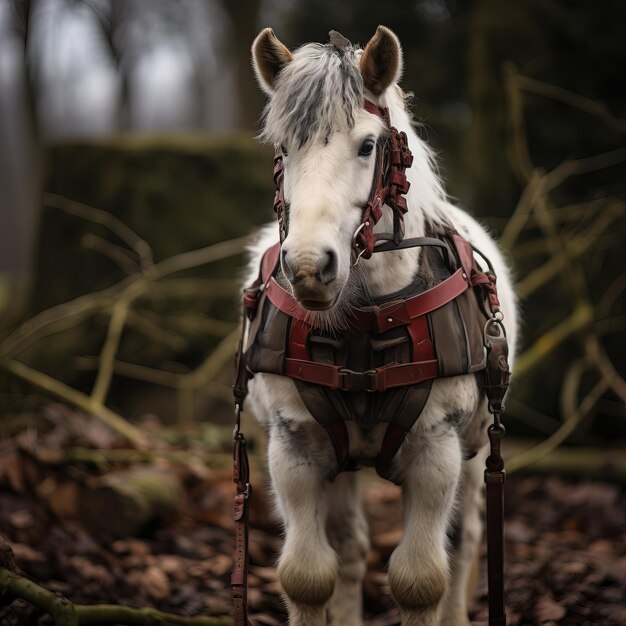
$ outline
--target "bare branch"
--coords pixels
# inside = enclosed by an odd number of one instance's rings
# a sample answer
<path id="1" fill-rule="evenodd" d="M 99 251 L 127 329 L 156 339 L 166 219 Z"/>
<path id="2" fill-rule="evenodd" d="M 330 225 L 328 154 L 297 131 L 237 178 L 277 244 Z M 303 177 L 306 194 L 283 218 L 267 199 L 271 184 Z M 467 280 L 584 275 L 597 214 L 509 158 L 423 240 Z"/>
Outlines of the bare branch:
<path id="1" fill-rule="evenodd" d="M 593 310 L 588 306 L 584 305 L 580 305 L 570 316 L 543 335 L 530 347 L 517 358 L 515 365 L 515 377 L 521 377 L 528 371 L 544 360 L 547 355 L 569 338 L 589 327 L 593 320 Z"/>
<path id="2" fill-rule="evenodd" d="M 113 430 L 138 447 L 143 447 L 148 443 L 145 434 L 128 422 L 118 414 L 103 406 L 81 392 L 43 373 L 15 360 L 0 361 L 0 367 L 20 378 L 93 415 L 109 426 Z"/>
<path id="3" fill-rule="evenodd" d="M 112 261 L 123 271 L 127 274 L 131 275 L 138 271 L 139 268 L 135 259 L 130 251 L 125 248 L 116 245 L 105 239 L 91 233 L 88 233 L 82 238 L 81 242 L 84 247 L 98 252 Z"/>
<path id="4" fill-rule="evenodd" d="M 569 106 L 599 118 L 612 130 L 621 133 L 626 132 L 626 120 L 617 118 L 611 113 L 606 104 L 570 91 L 562 87 L 544 82 L 533 78 L 517 74 L 515 78 L 518 87 L 528 92 L 555 100 L 559 101 Z"/>
<path id="5" fill-rule="evenodd" d="M 533 464 L 543 458 L 561 444 L 572 434 L 587 415 L 591 412 L 598 401 L 608 388 L 607 380 L 601 379 L 581 402 L 576 411 L 569 415 L 558 430 L 545 440 L 530 450 L 519 454 L 513 457 L 507 461 L 507 471 L 511 473 Z"/>
<path id="6" fill-rule="evenodd" d="M 152 250 L 148 243 L 140 237 L 126 224 L 109 212 L 67 198 L 58 194 L 46 193 L 43 197 L 45 203 L 49 206 L 53 207 L 80 218 L 91 221 L 105 227 L 128 245 L 137 254 L 141 266 L 144 270 L 154 264 Z"/>
<path id="7" fill-rule="evenodd" d="M 25 600 L 51 616 L 56 626 L 75 626 L 124 624 L 128 626 L 153 626 L 157 625 L 182 626 L 232 626 L 233 622 L 230 616 L 208 617 L 184 617 L 150 608 L 139 609 L 115 605 L 82 605 L 73 603 L 65 597 L 44 588 L 28 579 L 6 569 L 0 567 L 0 587 L 5 595 Z"/>

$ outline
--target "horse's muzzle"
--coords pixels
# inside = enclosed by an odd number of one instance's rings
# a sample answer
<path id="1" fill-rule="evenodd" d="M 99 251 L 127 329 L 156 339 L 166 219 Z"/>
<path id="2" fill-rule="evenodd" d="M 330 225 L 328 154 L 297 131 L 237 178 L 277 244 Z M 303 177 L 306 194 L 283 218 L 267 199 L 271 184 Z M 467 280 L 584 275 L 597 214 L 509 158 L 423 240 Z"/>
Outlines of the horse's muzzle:
<path id="1" fill-rule="evenodd" d="M 338 271 L 337 254 L 330 249 L 324 250 L 321 256 L 310 254 L 296 258 L 283 248 L 281 255 L 283 272 L 293 287 L 294 295 L 305 308 L 312 310 L 325 310 L 332 307 L 337 300 L 336 283 Z"/>

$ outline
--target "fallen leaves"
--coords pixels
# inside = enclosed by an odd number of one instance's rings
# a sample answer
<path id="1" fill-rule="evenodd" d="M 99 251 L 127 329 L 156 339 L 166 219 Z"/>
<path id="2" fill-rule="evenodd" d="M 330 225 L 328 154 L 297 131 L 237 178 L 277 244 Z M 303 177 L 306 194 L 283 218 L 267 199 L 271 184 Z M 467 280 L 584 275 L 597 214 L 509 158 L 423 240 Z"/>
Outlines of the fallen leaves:
<path id="1" fill-rule="evenodd" d="M 34 454 L 42 443 L 62 455 L 65 445 L 115 445 L 114 440 L 89 424 L 90 417 L 73 413 L 65 420 L 58 405 L 52 413 L 61 425 L 42 434 L 32 429 L 0 444 L 0 533 L 7 538 L 18 567 L 38 582 L 81 603 L 109 602 L 151 607 L 186 615 L 221 614 L 230 612 L 229 576 L 232 563 L 232 478 L 228 469 L 214 470 L 196 463 L 141 463 L 142 467 L 175 477 L 178 508 L 166 516 L 154 517 L 134 535 L 108 540 L 93 534 L 81 518 L 81 507 L 77 505 L 86 486 L 106 483 L 111 472 L 124 482 L 132 465 L 124 463 L 48 465 Z M 507 481 L 506 500 L 507 606 L 510 626 L 623 626 L 626 622 L 626 509 L 623 489 L 615 485 L 597 482 L 514 476 Z M 370 522 L 371 546 L 364 588 L 364 603 L 368 626 L 397 626 L 400 618 L 387 588 L 386 562 L 402 536 L 401 490 L 362 471 L 363 495 Z M 255 625 L 274 626 L 287 622 L 274 565 L 282 543 L 281 530 L 272 514 L 269 496 L 263 486 L 259 468 L 253 468 L 254 493 L 250 539 L 250 605 Z M 36 613 L 19 603 L 0 608 L 0 623 L 19 626 L 38 621 Z M 486 621 L 486 573 L 483 559 L 471 617 L 478 623 Z M 120 513 L 114 506 L 99 512 L 103 528 Z"/>

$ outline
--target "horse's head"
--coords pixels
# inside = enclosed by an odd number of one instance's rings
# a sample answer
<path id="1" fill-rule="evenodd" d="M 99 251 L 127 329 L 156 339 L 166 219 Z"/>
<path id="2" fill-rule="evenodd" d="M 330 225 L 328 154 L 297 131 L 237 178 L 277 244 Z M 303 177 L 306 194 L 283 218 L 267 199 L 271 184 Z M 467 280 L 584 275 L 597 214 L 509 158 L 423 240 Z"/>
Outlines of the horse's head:
<path id="1" fill-rule="evenodd" d="M 388 130 L 380 117 L 364 110 L 364 97 L 375 102 L 400 76 L 402 65 L 402 52 L 397 38 L 388 28 L 380 27 L 362 52 L 336 33 L 332 33 L 330 45 L 308 44 L 291 53 L 268 27 L 259 34 L 252 46 L 253 63 L 260 85 L 270 95 L 264 117 L 263 139 L 275 145 L 282 153 L 284 172 L 284 202 L 285 206 L 281 258 L 283 272 L 293 286 L 294 295 L 308 310 L 330 309 L 337 301 L 348 279 L 353 256 L 353 240 L 371 191 L 375 169 L 377 142 Z"/>

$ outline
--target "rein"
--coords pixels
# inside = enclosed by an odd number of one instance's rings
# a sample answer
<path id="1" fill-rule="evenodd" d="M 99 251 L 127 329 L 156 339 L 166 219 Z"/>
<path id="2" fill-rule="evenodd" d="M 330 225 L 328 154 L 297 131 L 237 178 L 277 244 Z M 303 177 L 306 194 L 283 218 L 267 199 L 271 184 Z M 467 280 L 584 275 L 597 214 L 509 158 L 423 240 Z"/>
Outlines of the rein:
<path id="1" fill-rule="evenodd" d="M 505 474 L 500 442 L 506 431 L 500 419 L 504 408 L 503 399 L 509 385 L 508 346 L 495 284 L 497 279 L 489 260 L 476 250 L 488 264 L 488 272 L 472 274 L 472 248 L 459 235 L 453 235 L 461 266 L 456 272 L 474 288 L 485 287 L 487 318 L 483 331 L 483 343 L 486 356 L 483 388 L 488 400 L 488 410 L 493 416 L 493 422 L 488 428 L 490 451 L 485 468 L 486 498 L 489 626 L 507 626 L 504 601 L 503 502 Z M 369 197 L 362 209 L 361 221 L 352 238 L 352 262 L 355 266 L 361 258 L 369 259 L 373 253 L 422 246 L 439 246 L 451 267 L 456 265 L 454 253 L 445 241 L 431 237 L 404 238 L 404 215 L 407 211 L 405 195 L 410 185 L 405 173 L 413 161 L 406 134 L 391 126 L 388 110 L 365 99 L 364 109 L 381 118 L 390 132 L 377 143 L 375 172 Z M 235 542 L 234 564 L 231 578 L 234 612 L 234 626 L 249 625 L 247 604 L 248 568 L 249 503 L 251 495 L 250 470 L 245 438 L 240 429 L 240 421 L 250 376 L 244 357 L 244 340 L 255 317 L 259 291 L 272 289 L 276 283 L 261 278 L 270 275 L 277 256 L 265 254 L 258 280 L 244 290 L 242 328 L 235 364 L 233 389 L 236 421 L 234 430 L 233 475 L 236 491 L 234 508 Z M 277 152 L 274 159 L 274 181 L 276 188 L 273 206 L 278 218 L 281 245 L 289 232 L 289 208 L 284 196 L 284 169 L 282 153 Z M 383 205 L 393 210 L 393 233 L 374 233 L 373 229 L 382 216 Z M 387 448 L 391 451 L 384 460 L 390 464 L 405 435 L 390 430 L 391 436 Z M 369 391 L 383 391 L 395 385 L 385 383 L 377 389 L 377 379 L 372 377 L 374 388 Z M 342 441 L 344 431 L 338 430 L 332 441 Z M 339 389 L 344 381 L 339 376 L 336 384 Z M 408 381 L 402 380 L 398 385 L 408 385 Z"/>

